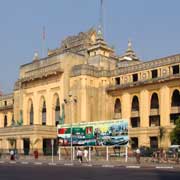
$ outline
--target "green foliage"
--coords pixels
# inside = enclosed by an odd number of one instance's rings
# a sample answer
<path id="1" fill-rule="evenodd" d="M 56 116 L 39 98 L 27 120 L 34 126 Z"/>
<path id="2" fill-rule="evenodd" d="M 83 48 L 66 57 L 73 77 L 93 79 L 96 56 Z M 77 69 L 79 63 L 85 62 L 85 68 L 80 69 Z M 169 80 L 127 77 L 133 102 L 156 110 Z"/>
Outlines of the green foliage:
<path id="1" fill-rule="evenodd" d="M 176 125 L 174 129 L 173 130 L 170 135 L 171 143 L 174 144 L 180 144 L 180 116 L 176 121 L 175 125 L 176 123 Z"/>

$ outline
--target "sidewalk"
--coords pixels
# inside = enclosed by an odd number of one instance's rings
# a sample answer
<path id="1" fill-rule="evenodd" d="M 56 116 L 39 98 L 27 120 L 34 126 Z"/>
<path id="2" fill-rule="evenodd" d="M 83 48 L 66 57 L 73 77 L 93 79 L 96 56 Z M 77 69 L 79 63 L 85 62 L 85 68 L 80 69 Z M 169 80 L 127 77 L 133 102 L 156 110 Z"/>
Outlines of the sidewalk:
<path id="1" fill-rule="evenodd" d="M 32 158 L 21 158 L 17 160 L 13 161 L 12 161 L 8 158 L 0 159 L 0 164 L 13 164 L 32 165 L 42 165 L 61 166 L 76 166 L 95 167 L 114 168 L 147 168 L 166 169 L 170 169 L 179 168 L 180 170 L 180 164 L 176 164 L 175 162 L 162 163 L 152 162 L 148 160 L 150 159 L 144 158 L 141 159 L 141 163 L 139 164 L 136 163 L 135 158 L 128 158 L 128 160 L 126 163 L 124 158 L 121 161 L 117 160 L 110 160 L 108 161 L 103 159 L 99 160 L 93 160 L 89 162 L 86 162 L 80 163 L 76 160 L 72 161 L 72 162 L 69 160 L 58 160 L 58 158 L 57 156 L 52 159 L 52 158 L 48 156 L 49 157 L 43 158 L 40 157 L 40 158 L 36 160 Z"/>

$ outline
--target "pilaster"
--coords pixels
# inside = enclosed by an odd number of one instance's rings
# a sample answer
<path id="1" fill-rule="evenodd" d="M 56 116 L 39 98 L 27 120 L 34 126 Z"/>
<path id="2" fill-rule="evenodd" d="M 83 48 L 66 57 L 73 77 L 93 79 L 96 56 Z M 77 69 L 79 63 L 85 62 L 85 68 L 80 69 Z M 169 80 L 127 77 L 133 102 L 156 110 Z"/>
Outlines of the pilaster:
<path id="1" fill-rule="evenodd" d="M 159 125 L 164 126 L 169 126 L 170 124 L 170 116 L 169 118 L 170 112 L 170 92 L 169 87 L 165 86 L 163 86 L 162 88 L 161 86 L 160 93 L 160 116 L 161 124 Z"/>
<path id="2" fill-rule="evenodd" d="M 149 100 L 150 102 L 149 97 L 149 92 L 146 90 L 142 90 L 140 93 L 140 127 L 148 127 L 149 125 L 149 113 L 150 111 L 149 108 L 150 110 L 149 103 L 150 105 Z"/>

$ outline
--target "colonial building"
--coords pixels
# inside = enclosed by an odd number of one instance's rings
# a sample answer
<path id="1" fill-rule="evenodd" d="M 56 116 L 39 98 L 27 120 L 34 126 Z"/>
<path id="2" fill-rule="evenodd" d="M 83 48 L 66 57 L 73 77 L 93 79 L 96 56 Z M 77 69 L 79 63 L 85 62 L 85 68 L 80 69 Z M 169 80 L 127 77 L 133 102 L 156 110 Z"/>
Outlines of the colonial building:
<path id="1" fill-rule="evenodd" d="M 130 143 L 132 147 L 142 146 L 161 147 L 167 147 L 171 144 L 169 136 L 175 121 L 180 114 L 180 55 L 175 55 L 150 61 L 141 61 L 136 55 L 132 48 L 132 44 L 129 40 L 127 51 L 121 56 L 116 55 L 114 51 L 105 41 L 102 36 L 101 31 L 96 32 L 93 28 L 86 32 L 82 32 L 75 36 L 70 36 L 63 41 L 60 47 L 54 50 L 49 50 L 47 58 L 39 59 L 37 52 L 30 63 L 21 66 L 19 77 L 15 84 L 13 93 L 8 95 L 2 95 L 0 98 L 0 149 L 9 149 L 15 147 L 27 151 L 34 148 L 38 148 L 44 151 L 49 145 L 51 139 L 56 139 L 57 135 L 56 126 L 59 122 L 60 117 L 65 114 L 65 123 L 72 123 L 119 119 L 129 119 L 129 129 Z"/>

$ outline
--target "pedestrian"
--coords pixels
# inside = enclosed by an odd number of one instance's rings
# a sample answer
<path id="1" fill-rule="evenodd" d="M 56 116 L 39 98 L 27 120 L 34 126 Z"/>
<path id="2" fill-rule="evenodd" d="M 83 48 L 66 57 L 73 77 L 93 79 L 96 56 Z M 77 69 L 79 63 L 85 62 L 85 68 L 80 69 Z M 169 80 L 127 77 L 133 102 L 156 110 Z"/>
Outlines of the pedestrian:
<path id="1" fill-rule="evenodd" d="M 77 153 L 77 159 L 78 159 L 81 164 L 83 160 L 82 159 L 83 153 L 80 148 L 78 148 Z"/>
<path id="2" fill-rule="evenodd" d="M 17 160 L 19 159 L 18 150 L 16 148 L 14 151 L 14 159 Z"/>
<path id="3" fill-rule="evenodd" d="M 179 161 L 179 153 L 177 148 L 175 151 L 176 156 L 175 154 L 176 158 L 176 162 L 178 165 Z"/>
<path id="4" fill-rule="evenodd" d="M 88 152 L 87 148 L 85 148 L 83 154 L 86 161 L 87 163 L 88 161 Z"/>
<path id="5" fill-rule="evenodd" d="M 37 161 L 39 154 L 37 148 L 34 152 L 34 157 Z"/>
<path id="6" fill-rule="evenodd" d="M 139 165 L 140 163 L 140 149 L 138 147 L 136 150 L 136 161 Z"/>
<path id="7" fill-rule="evenodd" d="M 10 150 L 10 160 L 14 160 L 14 151 L 13 150 L 14 149 Z"/>

